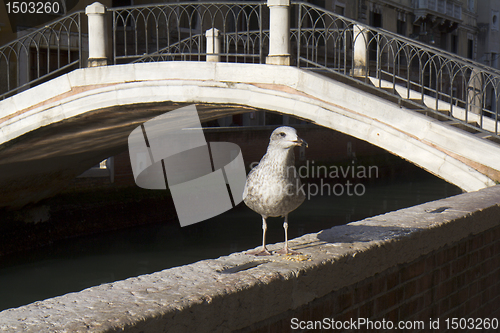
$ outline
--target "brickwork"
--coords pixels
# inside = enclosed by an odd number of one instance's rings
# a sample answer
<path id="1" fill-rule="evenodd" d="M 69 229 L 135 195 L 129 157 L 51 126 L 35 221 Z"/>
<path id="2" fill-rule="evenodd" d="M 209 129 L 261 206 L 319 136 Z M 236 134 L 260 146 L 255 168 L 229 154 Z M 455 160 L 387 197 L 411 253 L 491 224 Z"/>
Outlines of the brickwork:
<path id="1" fill-rule="evenodd" d="M 451 332 L 448 326 L 453 318 L 475 319 L 496 318 L 500 321 L 500 226 L 492 230 L 466 238 L 455 244 L 441 248 L 410 263 L 394 267 L 360 282 L 333 292 L 294 311 L 265 321 L 259 327 L 249 331 L 256 332 L 294 332 L 291 326 L 292 318 L 296 318 L 302 321 L 321 321 L 325 318 L 332 318 L 336 321 L 350 321 L 365 318 L 373 322 L 390 321 L 394 323 L 411 321 L 411 325 L 424 324 L 426 328 L 411 330 L 417 332 L 426 332 L 430 330 L 430 321 L 439 320 L 439 329 L 435 328 L 434 332 Z M 365 327 L 358 327 L 359 331 L 366 332 L 374 331 Z M 490 329 L 485 331 L 498 332 L 499 330 Z"/>

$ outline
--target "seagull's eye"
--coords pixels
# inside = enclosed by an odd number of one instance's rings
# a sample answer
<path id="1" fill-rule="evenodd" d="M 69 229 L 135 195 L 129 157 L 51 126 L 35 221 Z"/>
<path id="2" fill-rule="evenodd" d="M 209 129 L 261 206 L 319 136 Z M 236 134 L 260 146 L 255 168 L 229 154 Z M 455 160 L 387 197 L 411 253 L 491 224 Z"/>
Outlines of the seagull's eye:
<path id="1" fill-rule="evenodd" d="M 282 137 L 285 137 L 286 135 L 286 133 L 282 132 L 281 132 L 278 134 Z"/>

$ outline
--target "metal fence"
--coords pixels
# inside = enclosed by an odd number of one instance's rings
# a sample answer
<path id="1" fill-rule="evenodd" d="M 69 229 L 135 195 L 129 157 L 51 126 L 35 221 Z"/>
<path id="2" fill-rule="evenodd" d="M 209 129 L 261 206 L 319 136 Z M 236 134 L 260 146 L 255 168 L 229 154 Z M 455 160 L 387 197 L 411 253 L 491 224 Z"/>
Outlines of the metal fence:
<path id="1" fill-rule="evenodd" d="M 72 70 L 83 66 L 82 49 L 82 31 L 81 18 L 84 11 L 80 11 L 59 19 L 41 28 L 31 32 L 5 45 L 0 47 L 0 99 L 3 99 Z"/>
<path id="2" fill-rule="evenodd" d="M 206 2 L 162 4 L 146 6 L 114 8 L 110 9 L 113 17 L 113 64 L 132 62 L 175 60 L 182 60 L 201 61 L 206 60 L 206 31 L 213 28 L 218 29 L 221 47 L 218 53 L 222 61 L 248 62 L 262 63 L 267 52 L 265 46 L 267 40 L 263 30 L 268 28 L 268 20 L 263 20 L 263 11 L 268 11 L 265 2 L 252 1 L 254 2 Z"/>

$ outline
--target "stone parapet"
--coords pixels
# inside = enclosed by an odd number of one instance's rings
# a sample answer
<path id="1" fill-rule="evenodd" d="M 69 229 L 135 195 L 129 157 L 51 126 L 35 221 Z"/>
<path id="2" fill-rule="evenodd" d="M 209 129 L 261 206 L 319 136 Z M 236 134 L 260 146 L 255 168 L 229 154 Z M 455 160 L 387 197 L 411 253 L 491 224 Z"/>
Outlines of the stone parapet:
<path id="1" fill-rule="evenodd" d="M 94 287 L 79 292 L 57 297 L 0 313 L 0 330 L 6 332 L 84 331 L 101 332 L 119 331 L 128 332 L 175 332 L 292 331 L 293 325 L 328 318 L 343 320 L 363 318 L 391 321 L 396 325 L 399 321 L 410 320 L 430 325 L 429 318 L 436 320 L 444 327 L 446 318 L 492 318 L 499 315 L 500 300 L 500 185 L 392 212 L 297 238 L 291 241 L 291 246 L 301 252 L 303 256 L 284 256 L 256 257 L 239 253 Z M 283 244 L 270 245 L 271 251 L 280 248 Z"/>

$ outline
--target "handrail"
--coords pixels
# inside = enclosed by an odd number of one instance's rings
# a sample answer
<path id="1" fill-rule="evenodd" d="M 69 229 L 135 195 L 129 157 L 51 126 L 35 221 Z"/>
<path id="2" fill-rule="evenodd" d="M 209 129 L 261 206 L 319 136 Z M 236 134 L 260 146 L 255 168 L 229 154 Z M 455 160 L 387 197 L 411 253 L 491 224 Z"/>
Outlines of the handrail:
<path id="1" fill-rule="evenodd" d="M 0 73 L 1 71 L 0 99 L 4 99 L 10 96 L 60 75 L 68 72 L 73 69 L 83 67 L 82 46 L 82 34 L 81 17 L 85 11 L 78 11 L 56 20 L 34 31 L 28 33 L 5 45 L 0 47 Z"/>
<path id="2" fill-rule="evenodd" d="M 443 117 L 457 120 L 472 131 L 486 131 L 499 138 L 500 80 L 500 71 L 439 49 L 424 44 L 379 28 L 374 28 L 344 17 L 320 7 L 301 1 L 292 1 L 292 10 L 298 13 L 296 27 L 299 31 L 291 36 L 295 46 L 295 62 L 298 67 L 319 67 L 344 75 L 358 78 L 366 83 L 372 83 L 374 79 L 378 89 L 391 90 L 395 96 L 414 101 L 419 101 L 422 111 L 430 111 Z M 358 53 L 361 44 L 363 52 Z"/>
<path id="3" fill-rule="evenodd" d="M 290 4 L 299 6 L 303 5 L 332 16 L 336 17 L 352 24 L 363 26 L 366 29 L 377 33 L 386 35 L 413 45 L 417 46 L 423 50 L 440 54 L 456 61 L 461 62 L 465 65 L 471 65 L 489 72 L 495 72 L 500 74 L 500 69 L 497 69 L 467 58 L 463 57 L 451 52 L 436 47 L 403 35 L 398 34 L 380 27 L 375 27 L 364 24 L 336 13 L 330 11 L 316 5 L 304 1 L 296 0 L 292 0 Z"/>

